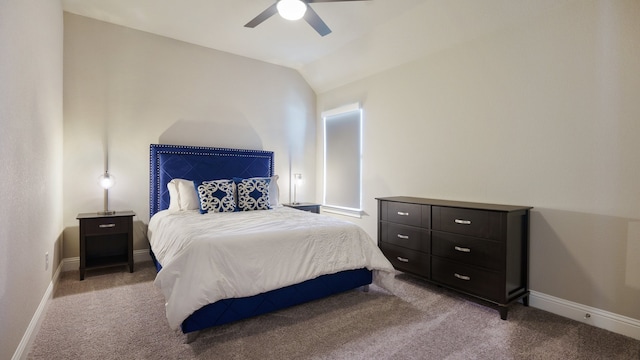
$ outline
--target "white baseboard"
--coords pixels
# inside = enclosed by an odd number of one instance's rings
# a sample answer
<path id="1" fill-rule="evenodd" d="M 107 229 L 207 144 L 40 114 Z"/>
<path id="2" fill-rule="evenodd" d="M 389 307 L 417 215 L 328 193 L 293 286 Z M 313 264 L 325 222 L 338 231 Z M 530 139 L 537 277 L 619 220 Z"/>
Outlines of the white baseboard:
<path id="1" fill-rule="evenodd" d="M 37 335 L 39 329 L 44 318 L 49 301 L 52 298 L 54 290 L 59 278 L 60 274 L 62 271 L 62 264 L 60 264 L 56 270 L 51 281 L 48 286 L 41 300 L 39 305 L 30 322 L 11 360 L 22 360 L 27 358 L 30 349 Z"/>
<path id="2" fill-rule="evenodd" d="M 32 344 L 36 337 L 41 324 L 44 318 L 49 301 L 52 298 L 55 287 L 58 283 L 59 277 L 62 272 L 70 271 L 79 269 L 79 257 L 63 259 L 56 270 L 50 283 L 46 290 L 36 311 L 33 316 L 31 321 L 27 329 L 24 334 L 22 339 L 11 360 L 21 360 L 26 359 Z M 151 261 L 149 250 L 136 250 L 133 252 L 134 262 L 138 262 Z"/>
<path id="3" fill-rule="evenodd" d="M 533 307 L 600 328 L 640 340 L 640 320 L 635 319 L 588 306 L 559 298 L 535 291 L 530 291 L 529 300 L 529 305 Z M 29 350 L 37 334 L 47 308 L 49 301 L 52 297 L 54 288 L 58 281 L 61 272 L 76 270 L 79 268 L 79 257 L 65 258 L 58 267 L 33 317 L 11 360 L 19 360 L 26 359 Z M 152 261 L 148 250 L 134 250 L 134 262 Z"/>
<path id="4" fill-rule="evenodd" d="M 79 257 L 73 257 L 71 258 L 67 258 L 63 259 L 62 264 L 62 272 L 77 270 L 79 269 L 80 263 Z M 151 257 L 148 249 L 144 249 L 140 250 L 133 250 L 134 263 L 139 262 L 151 261 Z"/>
<path id="5" fill-rule="evenodd" d="M 640 320 L 635 319 L 584 305 L 559 298 L 535 291 L 530 291 L 529 302 L 530 306 L 540 309 L 587 324 L 636 339 L 640 341 Z"/>

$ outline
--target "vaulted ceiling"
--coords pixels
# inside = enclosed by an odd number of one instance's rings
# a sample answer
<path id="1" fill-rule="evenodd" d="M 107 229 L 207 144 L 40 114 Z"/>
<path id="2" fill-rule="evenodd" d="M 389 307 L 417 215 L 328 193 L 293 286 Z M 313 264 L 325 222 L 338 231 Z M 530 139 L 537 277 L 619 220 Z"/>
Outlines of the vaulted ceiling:
<path id="1" fill-rule="evenodd" d="M 259 60 L 297 69 L 318 94 L 339 86 L 463 43 L 531 21 L 565 3 L 579 0 L 381 0 L 316 3 L 311 5 L 333 32 L 321 38 L 304 20 L 292 22 L 275 15 L 253 29 L 244 27 L 246 23 L 277 0 L 62 0 L 64 10 L 68 12 Z"/>

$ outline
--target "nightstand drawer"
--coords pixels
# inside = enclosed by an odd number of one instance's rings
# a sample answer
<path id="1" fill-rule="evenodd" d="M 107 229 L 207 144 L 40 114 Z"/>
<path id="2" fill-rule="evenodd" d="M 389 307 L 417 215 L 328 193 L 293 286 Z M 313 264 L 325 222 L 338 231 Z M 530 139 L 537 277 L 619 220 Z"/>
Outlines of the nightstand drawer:
<path id="1" fill-rule="evenodd" d="M 408 226 L 385 222 L 380 223 L 381 228 L 380 241 L 392 244 L 406 248 L 428 253 L 430 252 L 430 247 L 429 230 Z"/>
<path id="2" fill-rule="evenodd" d="M 123 217 L 113 217 L 111 218 L 106 217 L 102 218 L 87 219 L 83 220 L 81 224 L 83 228 L 85 235 L 103 235 L 112 234 L 127 233 L 129 230 L 128 226 L 129 226 L 130 219 Z"/>
<path id="3" fill-rule="evenodd" d="M 430 256 L 426 254 L 416 251 L 386 243 L 380 243 L 380 247 L 382 251 L 396 269 L 407 272 L 416 274 L 430 279 Z"/>
<path id="4" fill-rule="evenodd" d="M 433 280 L 486 299 L 501 303 L 505 302 L 504 284 L 499 273 L 468 266 L 455 262 L 439 258 L 434 256 L 432 259 L 432 270 Z"/>
<path id="5" fill-rule="evenodd" d="M 421 226 L 427 228 L 429 227 L 429 219 L 430 215 L 429 213 L 430 207 L 422 205 L 396 202 L 386 202 L 386 219 L 382 219 L 392 222 L 419 227 Z"/>
<path id="6" fill-rule="evenodd" d="M 433 222 L 432 226 L 434 230 L 439 230 L 459 234 L 487 238 L 498 239 L 498 231 L 502 228 L 499 226 L 500 220 L 499 213 L 483 210 L 478 210 L 446 207 L 434 206 L 432 210 L 433 214 Z"/>
<path id="7" fill-rule="evenodd" d="M 494 270 L 499 270 L 504 267 L 505 255 L 503 251 L 503 245 L 499 242 L 441 232 L 437 231 L 433 231 L 432 236 L 432 254 L 439 256 L 469 264 L 475 265 Z"/>

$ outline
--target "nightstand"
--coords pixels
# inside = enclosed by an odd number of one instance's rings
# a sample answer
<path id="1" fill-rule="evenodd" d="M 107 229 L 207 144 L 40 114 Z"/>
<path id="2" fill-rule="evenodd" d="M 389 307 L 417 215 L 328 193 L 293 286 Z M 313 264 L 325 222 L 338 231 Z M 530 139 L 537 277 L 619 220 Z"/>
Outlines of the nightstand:
<path id="1" fill-rule="evenodd" d="M 300 210 L 306 211 L 319 214 L 320 212 L 320 204 L 312 203 L 298 203 L 294 204 L 290 203 L 286 203 L 288 204 L 283 204 L 283 206 L 294 208 Z"/>
<path id="2" fill-rule="evenodd" d="M 80 225 L 80 280 L 84 279 L 86 269 L 103 267 L 129 265 L 129 272 L 133 272 L 133 218 L 136 214 L 132 211 L 120 211 L 113 214 L 103 215 L 96 213 L 81 213 L 77 215 Z"/>

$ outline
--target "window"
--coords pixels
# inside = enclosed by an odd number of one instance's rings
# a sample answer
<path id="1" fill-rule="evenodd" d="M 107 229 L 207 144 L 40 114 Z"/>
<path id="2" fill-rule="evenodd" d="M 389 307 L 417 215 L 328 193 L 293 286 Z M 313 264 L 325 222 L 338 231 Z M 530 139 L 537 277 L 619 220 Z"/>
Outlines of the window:
<path id="1" fill-rule="evenodd" d="M 326 211 L 361 217 L 361 185 L 362 113 L 360 105 L 355 103 L 321 113 L 324 124 L 324 174 L 323 209 Z"/>

